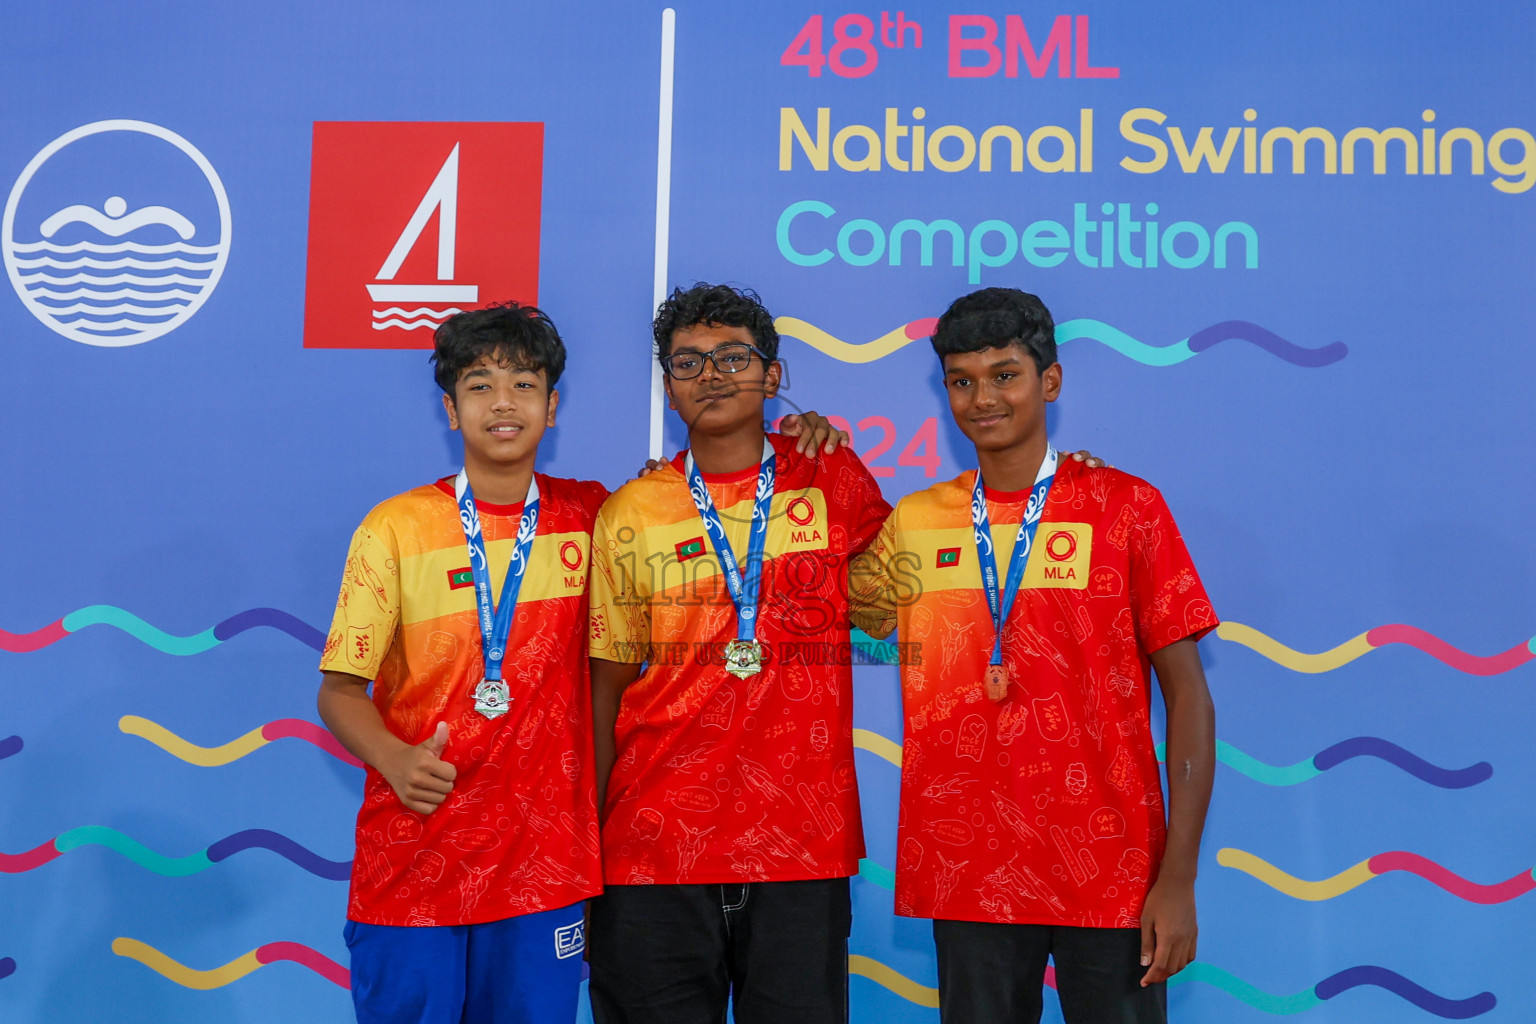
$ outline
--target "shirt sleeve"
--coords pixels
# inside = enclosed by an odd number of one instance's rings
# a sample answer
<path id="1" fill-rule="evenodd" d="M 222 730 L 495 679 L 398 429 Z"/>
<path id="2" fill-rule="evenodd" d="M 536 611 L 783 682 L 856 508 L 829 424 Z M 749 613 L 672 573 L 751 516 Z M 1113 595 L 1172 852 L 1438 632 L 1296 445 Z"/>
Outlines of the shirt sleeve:
<path id="1" fill-rule="evenodd" d="M 1131 601 L 1140 648 L 1149 654 L 1185 638 L 1199 639 L 1219 624 L 1181 535 L 1162 495 L 1153 487 L 1140 482 L 1133 487 L 1130 500 L 1134 515 L 1131 540 Z"/>
<path id="2" fill-rule="evenodd" d="M 892 512 L 886 518 L 874 541 L 852 558 L 849 573 L 849 593 L 850 617 L 853 625 L 874 637 L 883 639 L 896 630 L 897 584 L 891 567 L 897 544 L 896 513 Z"/>
<path id="3" fill-rule="evenodd" d="M 835 503 L 846 529 L 846 552 L 855 554 L 866 550 L 874 541 L 893 510 L 883 496 L 877 483 L 867 467 L 851 448 L 840 448 L 832 458 L 836 467 L 833 471 L 832 492 Z"/>
<path id="4" fill-rule="evenodd" d="M 651 637 L 650 611 L 647 596 L 641 592 L 636 577 L 637 567 L 644 564 L 641 539 L 643 531 L 624 521 L 616 498 L 610 498 L 599 511 L 593 533 L 590 584 L 589 651 L 590 657 L 626 664 L 641 664 L 647 660 Z"/>
<path id="5" fill-rule="evenodd" d="M 400 619 L 399 559 L 392 530 L 371 515 L 354 533 L 348 552 L 341 586 L 320 665 L 321 671 L 339 672 L 373 680 L 382 665 Z"/>

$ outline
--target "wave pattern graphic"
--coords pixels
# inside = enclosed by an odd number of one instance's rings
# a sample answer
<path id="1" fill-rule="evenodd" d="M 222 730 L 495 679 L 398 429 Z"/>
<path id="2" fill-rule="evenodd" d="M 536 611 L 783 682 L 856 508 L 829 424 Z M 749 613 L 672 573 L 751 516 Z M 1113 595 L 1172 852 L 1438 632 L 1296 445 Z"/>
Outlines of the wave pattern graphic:
<path id="1" fill-rule="evenodd" d="M 1261 326 L 1242 320 L 1225 321 L 1205 328 L 1180 341 L 1164 346 L 1152 346 L 1107 323 L 1083 317 L 1058 324 L 1055 337 L 1059 345 L 1078 340 L 1093 340 L 1145 366 L 1166 367 L 1183 362 L 1226 341 L 1243 341 L 1295 366 L 1311 368 L 1329 365 L 1347 357 L 1348 347 L 1337 341 L 1316 349 L 1303 348 Z M 779 334 L 793 337 L 841 362 L 860 364 L 879 360 L 918 340 L 930 337 L 938 321 L 928 317 L 906 323 L 866 343 L 849 343 L 802 319 L 781 316 L 774 321 Z"/>
<path id="2" fill-rule="evenodd" d="M 1451 999 L 1436 994 L 1395 972 L 1379 966 L 1363 965 L 1342 970 L 1324 979 L 1308 990 L 1290 995 L 1271 994 L 1218 967 L 1196 960 L 1168 981 L 1169 986 L 1198 982 L 1214 986 L 1257 1010 L 1275 1015 L 1290 1015 L 1310 1010 L 1354 988 L 1369 986 L 1383 989 L 1425 1011 L 1445 1019 L 1460 1020 L 1479 1016 L 1492 1010 L 1498 1004 L 1494 994 L 1486 991 L 1464 999 Z M 921 984 L 880 961 L 865 956 L 853 955 L 849 957 L 849 972 L 872 980 L 899 996 L 919 1006 L 933 1008 L 938 1007 L 938 990 Z M 1047 968 L 1045 985 L 1055 988 L 1054 972 Z"/>
<path id="3" fill-rule="evenodd" d="M 1270 765 L 1221 740 L 1217 740 L 1217 760 L 1253 780 L 1266 785 L 1281 787 L 1295 785 L 1317 777 L 1326 771 L 1355 758 L 1373 757 L 1388 763 L 1423 782 L 1443 789 L 1459 789 L 1477 785 L 1491 778 L 1494 769 L 1485 761 L 1459 769 L 1443 769 L 1384 739 L 1366 736 L 1344 740 L 1303 761 L 1283 766 Z M 1165 758 L 1165 744 L 1157 744 L 1156 751 L 1160 762 Z"/>
<path id="4" fill-rule="evenodd" d="M 222 987 L 238 980 L 266 965 L 282 961 L 300 964 L 342 988 L 350 988 L 350 971 L 304 944 L 283 941 L 264 944 L 219 967 L 205 970 L 188 967 L 148 944 L 132 938 L 120 937 L 112 941 L 112 951 L 117 955 L 138 961 L 176 984 L 191 989 L 208 990 Z"/>
<path id="5" fill-rule="evenodd" d="M 301 719 L 280 719 L 265 724 L 231 741 L 216 747 L 204 747 L 193 744 L 155 722 L 138 716 L 128 715 L 119 719 L 119 728 L 124 733 L 141 737 L 182 761 L 202 767 L 215 767 L 230 764 L 279 739 L 294 738 L 306 741 L 337 758 L 356 767 L 362 767 L 362 763 L 343 748 L 336 738 L 320 725 Z"/>
<path id="6" fill-rule="evenodd" d="M 250 829 L 233 834 L 196 853 L 181 857 L 170 857 L 149 848 L 117 830 L 104 826 L 85 826 L 63 833 L 52 840 L 20 854 L 0 854 L 0 873 L 21 873 L 35 869 L 77 848 L 92 845 L 103 846 L 113 850 L 141 867 L 166 877 L 184 877 L 198 873 L 246 849 L 266 849 L 283 857 L 309 873 L 328 880 L 343 881 L 350 879 L 351 862 L 326 860 L 286 836 L 268 830 Z"/>
<path id="7" fill-rule="evenodd" d="M 1334 670 L 1384 646 L 1399 644 L 1414 647 L 1452 668 L 1470 675 L 1491 676 L 1510 671 L 1536 659 L 1536 636 L 1499 654 L 1484 656 L 1467 653 L 1416 627 L 1400 624 L 1382 625 L 1360 634 L 1329 650 L 1312 654 L 1297 651 L 1242 623 L 1224 622 L 1217 629 L 1217 635 L 1223 639 L 1246 646 L 1268 659 L 1294 671 L 1314 674 Z"/>
<path id="8" fill-rule="evenodd" d="M 1261 882 L 1295 899 L 1314 902 L 1332 899 L 1385 874 L 1398 871 L 1414 874 L 1467 902 L 1489 905 L 1507 902 L 1536 889 L 1536 870 L 1526 870 L 1503 882 L 1490 884 L 1472 882 L 1420 855 L 1404 851 L 1394 851 L 1375 855 L 1331 877 L 1315 881 L 1300 879 L 1285 872 L 1252 853 L 1234 848 L 1224 848 L 1217 852 L 1218 864 L 1247 873 Z"/>
<path id="9" fill-rule="evenodd" d="M 218 248 L 185 244 L 149 245 L 130 243 L 100 244 L 92 242 L 61 244 L 44 241 L 17 245 L 18 256 L 14 261 L 18 278 L 34 311 L 47 320 L 95 335 L 108 336 L 125 332 L 136 333 L 166 323 L 167 318 L 180 316 L 210 283 L 219 260 Z M 123 271 L 130 272 L 134 283 L 148 286 L 177 285 L 178 296 L 162 296 L 174 305 L 147 305 L 143 303 L 163 299 L 133 296 L 136 301 L 124 302 L 121 290 Z"/>
<path id="10" fill-rule="evenodd" d="M 61 619 L 30 633 L 18 634 L 0 630 L 0 650 L 15 653 L 25 653 L 38 650 L 91 625 L 108 625 L 128 634 L 143 643 L 163 653 L 184 656 L 202 653 L 243 632 L 260 627 L 273 628 L 285 633 L 317 651 L 323 648 L 324 636 L 320 631 L 287 612 L 271 608 L 257 608 L 238 613 L 199 633 L 186 636 L 173 635 L 151 625 L 132 613 L 111 605 L 94 605 L 72 612 Z"/>

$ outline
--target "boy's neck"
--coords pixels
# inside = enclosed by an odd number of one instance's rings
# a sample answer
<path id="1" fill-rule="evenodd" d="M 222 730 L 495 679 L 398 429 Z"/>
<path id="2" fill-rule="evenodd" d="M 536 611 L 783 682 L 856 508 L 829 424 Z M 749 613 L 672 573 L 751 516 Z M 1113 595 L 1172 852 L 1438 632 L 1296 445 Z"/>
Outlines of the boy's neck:
<path id="1" fill-rule="evenodd" d="M 1042 431 L 1038 436 L 1029 438 L 1018 444 L 1002 449 L 986 451 L 977 449 L 978 467 L 985 485 L 995 491 L 1012 492 L 1025 490 L 1033 486 L 1038 472 L 1047 452 L 1048 442 L 1046 435 Z"/>
<path id="2" fill-rule="evenodd" d="M 480 463 L 473 459 L 466 458 L 465 469 L 475 500 L 494 505 L 514 505 L 524 501 L 531 485 L 534 469 L 532 460 L 505 465 Z"/>
<path id="3" fill-rule="evenodd" d="M 707 435 L 696 432 L 690 435 L 690 450 L 695 464 L 701 473 L 714 475 L 735 473 L 757 465 L 762 462 L 765 433 L 760 422 L 755 422 L 747 426 L 723 435 Z"/>

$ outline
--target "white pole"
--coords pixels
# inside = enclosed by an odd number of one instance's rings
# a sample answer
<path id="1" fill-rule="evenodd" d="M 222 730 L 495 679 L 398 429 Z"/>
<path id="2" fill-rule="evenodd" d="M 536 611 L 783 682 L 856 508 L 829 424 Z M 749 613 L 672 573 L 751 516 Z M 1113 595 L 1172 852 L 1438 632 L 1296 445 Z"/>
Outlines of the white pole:
<path id="1" fill-rule="evenodd" d="M 662 27 L 657 164 L 655 243 L 652 315 L 667 295 L 670 216 L 670 191 L 673 91 L 675 39 L 675 11 L 668 7 L 662 14 Z M 656 459 L 663 458 L 664 389 L 661 369 L 654 357 L 651 362 L 652 376 L 649 440 L 649 458 Z"/>

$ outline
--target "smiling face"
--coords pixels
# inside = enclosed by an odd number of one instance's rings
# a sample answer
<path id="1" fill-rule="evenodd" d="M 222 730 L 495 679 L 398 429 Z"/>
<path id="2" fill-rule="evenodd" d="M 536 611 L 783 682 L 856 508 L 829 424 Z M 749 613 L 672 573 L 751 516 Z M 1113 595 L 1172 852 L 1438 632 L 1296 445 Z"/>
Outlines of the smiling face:
<path id="1" fill-rule="evenodd" d="M 945 386 L 954 421 L 979 451 L 1000 451 L 1021 446 L 1046 435 L 1045 406 L 1059 397 L 1062 378 L 1061 364 L 1055 362 L 1042 373 L 1037 370 L 1033 358 L 1020 344 L 1014 343 L 999 347 L 944 356 Z"/>
<path id="2" fill-rule="evenodd" d="M 679 380 L 669 374 L 663 378 L 670 408 L 677 411 L 691 432 L 715 436 L 730 434 L 754 424 L 762 425 L 764 402 L 776 394 L 781 377 L 781 368 L 777 362 L 766 363 L 760 355 L 753 353 L 747 366 L 735 373 L 723 373 L 711 359 L 704 360 L 701 374 L 691 379 Z M 669 356 L 711 354 L 723 346 L 756 345 L 748 327 L 700 324 L 673 332 Z"/>
<path id="3" fill-rule="evenodd" d="M 442 397 L 451 428 L 463 434 L 466 466 L 508 467 L 532 461 L 545 429 L 555 425 L 559 393 L 549 388 L 545 371 L 517 367 L 492 352 L 479 358 L 459 374 L 452 395 Z"/>

